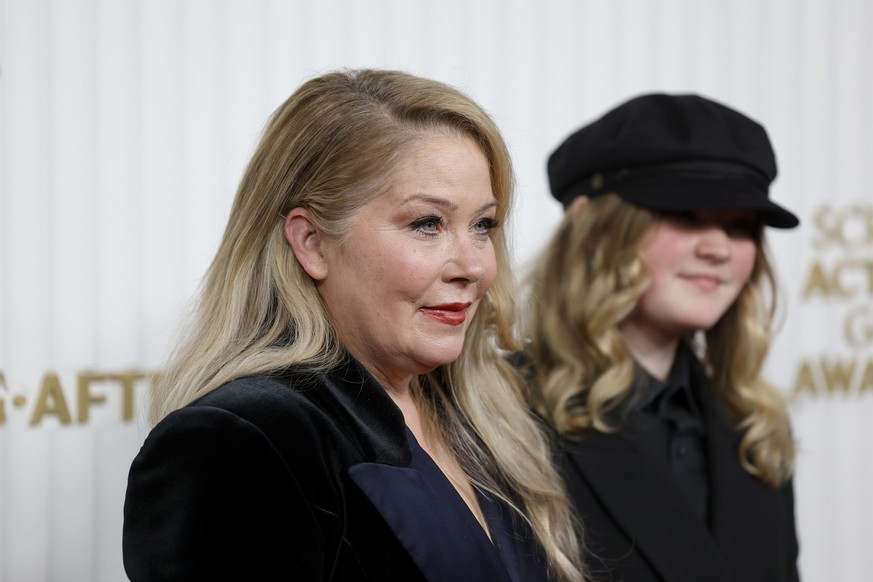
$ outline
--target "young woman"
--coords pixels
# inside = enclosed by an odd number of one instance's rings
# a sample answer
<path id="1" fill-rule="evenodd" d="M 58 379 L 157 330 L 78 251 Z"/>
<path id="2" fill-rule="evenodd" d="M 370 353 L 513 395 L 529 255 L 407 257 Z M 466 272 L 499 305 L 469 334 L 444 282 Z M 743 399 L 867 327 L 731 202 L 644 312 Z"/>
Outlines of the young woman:
<path id="1" fill-rule="evenodd" d="M 497 349 L 514 346 L 510 276 L 503 228 L 511 202 L 512 172 L 505 144 L 490 118 L 465 95 L 443 84 L 399 72 L 360 70 L 329 73 L 306 82 L 275 112 L 242 179 L 220 247 L 206 277 L 197 315 L 188 335 L 164 371 L 153 401 L 154 428 L 131 466 L 125 509 L 123 560 L 130 580 L 481 581 L 579 580 L 579 561 L 569 508 L 558 476 L 549 462 L 546 441 L 524 403 L 518 380 Z"/>
<path id="2" fill-rule="evenodd" d="M 790 228 L 799 224 L 795 216 L 769 199 L 769 186 L 776 175 L 775 158 L 764 128 L 739 112 L 696 95 L 652 95 L 634 98 L 574 133 L 548 159 L 551 192 L 566 208 L 564 220 L 532 271 L 527 319 L 528 344 L 523 363 L 532 385 L 531 402 L 556 427 L 563 475 L 585 530 L 586 560 L 594 578 L 605 581 L 732 582 L 797 580 L 797 548 L 791 479 L 795 453 L 781 393 L 762 378 L 761 372 L 770 341 L 777 289 L 764 239 L 764 227 Z"/>

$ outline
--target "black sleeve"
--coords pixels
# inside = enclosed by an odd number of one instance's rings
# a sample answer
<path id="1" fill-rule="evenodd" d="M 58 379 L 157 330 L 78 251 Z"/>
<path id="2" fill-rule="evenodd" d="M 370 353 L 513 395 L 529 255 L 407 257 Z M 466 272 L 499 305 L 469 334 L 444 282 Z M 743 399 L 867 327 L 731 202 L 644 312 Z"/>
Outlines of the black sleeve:
<path id="1" fill-rule="evenodd" d="M 256 426 L 223 409 L 208 407 L 191 407 L 176 411 L 155 427 L 131 466 L 124 509 L 123 550 L 125 570 L 132 581 L 209 580 L 270 580 L 279 579 L 318 580 L 322 579 L 323 545 L 317 523 L 291 471 L 271 442 Z"/>
<path id="2" fill-rule="evenodd" d="M 794 489 L 792 480 L 783 486 L 783 496 L 784 510 L 787 524 L 786 529 L 786 551 L 785 572 L 782 579 L 792 582 L 800 582 L 798 567 L 799 545 L 796 530 Z"/>

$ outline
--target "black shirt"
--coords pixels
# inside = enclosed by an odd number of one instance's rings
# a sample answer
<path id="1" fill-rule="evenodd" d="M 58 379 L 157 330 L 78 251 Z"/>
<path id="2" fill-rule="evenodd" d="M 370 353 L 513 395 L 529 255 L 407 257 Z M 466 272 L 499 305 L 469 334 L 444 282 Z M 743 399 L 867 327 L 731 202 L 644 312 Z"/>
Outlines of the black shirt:
<path id="1" fill-rule="evenodd" d="M 709 486 L 704 421 L 696 393 L 700 388 L 691 385 L 690 359 L 695 357 L 688 346 L 680 345 L 668 378 L 662 381 L 643 371 L 635 407 L 642 415 L 641 438 L 650 439 L 664 455 L 664 459 L 695 512 L 704 522 L 708 522 L 708 509 Z"/>

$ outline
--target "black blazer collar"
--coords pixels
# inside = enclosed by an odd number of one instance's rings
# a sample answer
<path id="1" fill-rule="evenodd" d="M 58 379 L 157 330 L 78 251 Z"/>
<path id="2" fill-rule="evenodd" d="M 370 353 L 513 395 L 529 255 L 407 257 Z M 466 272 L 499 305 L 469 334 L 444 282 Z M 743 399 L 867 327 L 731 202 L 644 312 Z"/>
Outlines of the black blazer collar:
<path id="1" fill-rule="evenodd" d="M 756 579 L 755 570 L 773 550 L 777 535 L 775 529 L 775 494 L 742 468 L 737 458 L 737 435 L 700 363 L 693 357 L 690 371 L 691 381 L 697 386 L 705 419 L 710 477 L 710 529 L 694 514 L 659 454 L 648 443 L 636 438 L 633 434 L 639 413 L 630 411 L 618 433 L 588 431 L 577 441 L 566 441 L 568 460 L 585 478 L 614 519 L 635 543 L 637 548 L 668 582 L 748 580 Z"/>
<path id="2" fill-rule="evenodd" d="M 743 468 L 739 460 L 738 448 L 741 435 L 733 424 L 701 366 L 697 364 L 691 369 L 696 381 L 706 388 L 700 392 L 706 421 L 710 484 L 710 526 L 711 534 L 732 574 L 733 580 L 759 580 L 762 575 L 761 568 L 772 561 L 780 538 L 779 497 L 777 490 L 766 485 Z"/>
<path id="3" fill-rule="evenodd" d="M 717 547 L 703 523 L 693 512 L 658 454 L 646 443 L 638 441 L 626 433 L 608 434 L 591 431 L 583 436 L 581 440 L 568 445 L 569 460 L 585 477 L 594 492 L 619 526 L 635 544 L 635 549 L 643 554 L 664 579 L 670 582 L 687 582 L 703 580 L 710 582 L 728 582 L 723 561 Z M 632 422 L 637 413 L 632 413 L 627 422 Z"/>
<path id="4" fill-rule="evenodd" d="M 399 466 L 410 466 L 411 454 L 406 441 L 406 427 L 403 414 L 382 386 L 355 358 L 346 355 L 339 365 L 327 370 L 315 373 L 304 367 L 291 368 L 285 375 L 285 379 L 329 417 L 339 425 L 337 429 L 349 435 L 349 441 L 358 445 L 364 458 L 376 462 Z"/>
<path id="5" fill-rule="evenodd" d="M 362 448 L 366 462 L 357 463 L 348 468 L 348 476 L 374 505 L 428 580 L 434 581 L 457 580 L 487 580 L 497 582 L 512 582 L 512 578 L 494 546 L 473 515 L 464 507 L 461 512 L 446 511 L 446 497 L 457 496 L 457 503 L 464 504 L 448 480 L 442 483 L 424 479 L 413 462 L 412 446 L 418 446 L 405 424 L 402 413 L 384 389 L 360 363 L 349 356 L 339 367 L 322 374 L 310 398 L 324 410 L 329 408 L 331 416 L 340 419 L 344 429 L 350 431 Z M 545 571 L 544 565 L 539 571 L 523 572 L 521 580 L 538 581 Z"/>

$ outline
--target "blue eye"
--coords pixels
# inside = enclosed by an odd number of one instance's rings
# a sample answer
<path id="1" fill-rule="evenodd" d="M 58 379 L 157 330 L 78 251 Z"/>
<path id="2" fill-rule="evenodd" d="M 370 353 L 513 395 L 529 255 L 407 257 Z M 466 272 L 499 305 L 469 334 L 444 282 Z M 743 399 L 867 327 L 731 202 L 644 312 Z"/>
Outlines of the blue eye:
<path id="1" fill-rule="evenodd" d="M 481 219 L 475 223 L 474 228 L 475 232 L 482 234 L 488 234 L 499 226 L 499 221 L 493 218 L 487 217 Z"/>
<path id="2" fill-rule="evenodd" d="M 427 216 L 414 220 L 409 227 L 418 232 L 429 236 L 436 235 L 439 231 L 443 224 L 442 218 L 438 216 Z"/>

